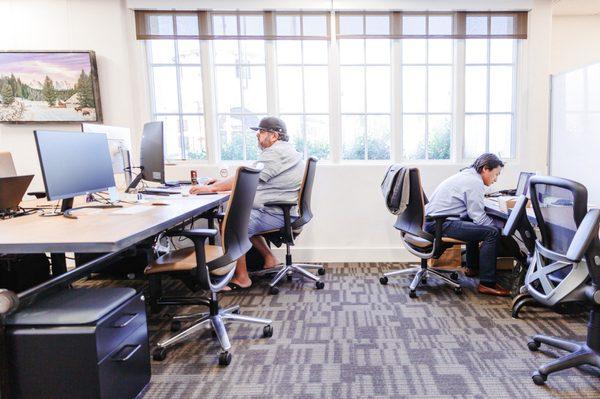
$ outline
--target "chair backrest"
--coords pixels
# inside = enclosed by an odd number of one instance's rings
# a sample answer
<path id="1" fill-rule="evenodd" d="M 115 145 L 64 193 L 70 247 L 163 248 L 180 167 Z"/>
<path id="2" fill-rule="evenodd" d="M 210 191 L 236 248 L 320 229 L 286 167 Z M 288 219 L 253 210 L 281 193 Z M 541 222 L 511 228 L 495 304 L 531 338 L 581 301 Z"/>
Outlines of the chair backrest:
<path id="1" fill-rule="evenodd" d="M 299 193 L 298 206 L 299 218 L 295 220 L 292 226 L 293 230 L 299 228 L 307 223 L 312 219 L 313 215 L 311 208 L 311 203 L 312 191 L 316 169 L 317 162 L 317 158 L 313 157 L 309 157 L 306 162 L 306 165 L 302 182 Z"/>
<path id="2" fill-rule="evenodd" d="M 230 197 L 226 210 L 222 226 L 222 233 L 221 237 L 223 252 L 222 256 L 209 263 L 210 270 L 224 266 L 238 259 L 246 253 L 252 246 L 248 236 L 248 228 L 249 220 L 259 179 L 259 172 L 261 171 L 247 167 L 238 167 Z"/>
<path id="3" fill-rule="evenodd" d="M 9 152 L 0 152 L 0 177 L 12 177 L 16 176 L 16 171 L 11 153 Z"/>
<path id="4" fill-rule="evenodd" d="M 587 189 L 582 184 L 566 179 L 548 176 L 533 176 L 529 182 L 529 194 L 542 240 L 536 240 L 536 246 L 525 279 L 527 290 L 537 301 L 551 307 L 560 302 L 580 300 L 584 299 L 584 290 L 589 277 L 588 263 L 595 261 L 588 250 L 584 256 L 586 262 L 573 262 L 567 256 L 577 231 L 586 215 L 587 211 Z M 597 236 L 590 247 L 597 244 L 598 240 Z"/>
<path id="5" fill-rule="evenodd" d="M 433 236 L 423 230 L 425 219 L 425 208 L 426 198 L 422 188 L 419 169 L 415 168 L 409 168 L 409 176 L 410 190 L 408 203 L 406 209 L 398 216 L 394 227 L 402 232 L 430 240 L 433 241 Z"/>
<path id="6" fill-rule="evenodd" d="M 542 239 L 541 244 L 549 250 L 565 255 L 571 243 L 576 231 L 587 212 L 587 189 L 581 184 L 571 180 L 549 176 L 533 176 L 529 182 L 529 189 L 530 197 Z"/>

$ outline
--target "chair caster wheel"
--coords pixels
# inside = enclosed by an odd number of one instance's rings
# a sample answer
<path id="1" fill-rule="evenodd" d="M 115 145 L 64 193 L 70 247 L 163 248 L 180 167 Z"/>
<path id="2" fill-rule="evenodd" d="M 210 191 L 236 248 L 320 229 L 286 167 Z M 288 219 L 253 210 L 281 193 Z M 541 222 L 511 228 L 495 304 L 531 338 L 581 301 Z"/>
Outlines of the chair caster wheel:
<path id="1" fill-rule="evenodd" d="M 170 331 L 173 332 L 177 332 L 181 330 L 181 322 L 178 320 L 173 320 L 171 323 L 170 327 Z"/>
<path id="2" fill-rule="evenodd" d="M 456 287 L 458 288 L 454 288 L 454 291 L 456 295 L 462 295 L 463 291 L 462 293 L 462 288 L 460 287 Z"/>
<path id="3" fill-rule="evenodd" d="M 410 291 L 409 292 L 409 297 L 412 298 L 417 298 L 417 296 L 416 291 L 412 290 Z"/>
<path id="4" fill-rule="evenodd" d="M 319 288 L 319 290 L 324 288 L 325 284 L 321 281 L 317 281 L 315 285 L 318 290 Z"/>
<path id="5" fill-rule="evenodd" d="M 230 313 L 236 314 L 240 314 L 240 310 L 239 308 L 234 310 Z"/>
<path id="6" fill-rule="evenodd" d="M 424 285 L 426 285 L 428 281 L 429 280 L 425 277 L 424 276 L 421 280 L 421 284 Z"/>
<path id="7" fill-rule="evenodd" d="M 269 289 L 269 294 L 272 295 L 277 295 L 279 292 L 279 288 L 275 286 L 274 286 Z"/>
<path id="8" fill-rule="evenodd" d="M 450 278 L 453 280 L 457 281 L 459 277 L 458 273 L 454 272 L 453 271 L 450 275 Z"/>
<path id="9" fill-rule="evenodd" d="M 152 356 L 153 360 L 157 361 L 161 361 L 165 360 L 167 353 L 167 352 L 166 348 L 160 347 L 158 347 L 153 351 Z"/>
<path id="10" fill-rule="evenodd" d="M 319 268 L 318 271 L 318 275 L 325 275 L 325 273 L 326 273 L 324 268 Z"/>
<path id="11" fill-rule="evenodd" d="M 380 284 L 385 285 L 387 285 L 389 281 L 388 277 L 384 276 L 379 279 L 380 283 Z"/>
<path id="12" fill-rule="evenodd" d="M 226 366 L 230 364 L 232 359 L 232 356 L 230 352 L 226 351 L 219 353 L 219 365 L 224 366 Z"/>
<path id="13" fill-rule="evenodd" d="M 273 333 L 273 329 L 271 325 L 268 325 L 263 328 L 263 338 L 267 338 L 272 337 Z"/>
<path id="14" fill-rule="evenodd" d="M 293 277 L 292 274 L 288 274 L 286 277 L 287 281 L 292 281 Z"/>
<path id="15" fill-rule="evenodd" d="M 532 375 L 532 379 L 535 384 L 539 386 L 544 385 L 547 379 L 547 375 L 539 373 L 540 372 L 536 372 Z"/>
<path id="16" fill-rule="evenodd" d="M 539 342 L 532 340 L 527 343 L 527 346 L 530 351 L 537 351 L 541 345 Z"/>

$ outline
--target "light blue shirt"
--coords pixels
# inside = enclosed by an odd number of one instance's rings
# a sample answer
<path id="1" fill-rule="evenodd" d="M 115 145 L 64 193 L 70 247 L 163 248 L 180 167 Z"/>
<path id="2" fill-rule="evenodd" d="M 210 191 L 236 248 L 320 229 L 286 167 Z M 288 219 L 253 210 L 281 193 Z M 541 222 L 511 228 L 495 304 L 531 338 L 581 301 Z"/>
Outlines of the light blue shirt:
<path id="1" fill-rule="evenodd" d="M 475 169 L 471 167 L 456 174 L 443 181 L 436 189 L 430 198 L 428 203 L 425 208 L 426 215 L 441 213 L 459 214 L 462 216 L 467 215 L 475 223 L 481 225 L 494 225 L 493 219 L 486 215 L 484 202 L 485 186 L 481 176 Z"/>

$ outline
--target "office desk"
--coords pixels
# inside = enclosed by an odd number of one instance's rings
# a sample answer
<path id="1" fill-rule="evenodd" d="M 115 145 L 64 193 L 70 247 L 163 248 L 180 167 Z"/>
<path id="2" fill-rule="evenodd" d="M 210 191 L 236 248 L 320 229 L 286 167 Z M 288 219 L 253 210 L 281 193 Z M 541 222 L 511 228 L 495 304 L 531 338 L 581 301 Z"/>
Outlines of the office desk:
<path id="1" fill-rule="evenodd" d="M 79 219 L 69 219 L 62 216 L 50 217 L 42 217 L 36 214 L 0 221 L 0 253 L 39 253 L 50 252 L 54 254 L 69 252 L 94 253 L 103 252 L 107 254 L 69 271 L 65 272 L 38 286 L 18 294 L 20 308 L 33 302 L 46 292 L 83 277 L 100 268 L 104 263 L 132 245 L 218 206 L 229 199 L 229 194 L 216 194 L 210 195 L 183 197 L 159 197 L 142 204 L 123 204 L 124 208 L 108 209 L 85 209 L 73 211 Z M 2 313 L 0 316 L 0 396 L 8 397 L 6 353 Z M 168 203 L 168 205 L 151 205 L 152 202 Z M 35 202 L 23 203 L 23 206 L 33 206 Z M 76 202 L 75 206 L 84 205 Z"/>
<path id="2" fill-rule="evenodd" d="M 35 253 L 48 252 L 52 253 L 79 252 L 83 253 L 114 252 L 130 246 L 192 217 L 200 215 L 226 201 L 230 197 L 226 194 L 207 195 L 175 198 L 161 197 L 142 204 L 123 204 L 124 208 L 108 209 L 81 209 L 73 212 L 79 219 L 69 219 L 61 216 L 51 217 L 42 217 L 36 214 L 0 221 L 0 253 Z M 168 205 L 151 205 L 152 201 L 168 203 Z"/>

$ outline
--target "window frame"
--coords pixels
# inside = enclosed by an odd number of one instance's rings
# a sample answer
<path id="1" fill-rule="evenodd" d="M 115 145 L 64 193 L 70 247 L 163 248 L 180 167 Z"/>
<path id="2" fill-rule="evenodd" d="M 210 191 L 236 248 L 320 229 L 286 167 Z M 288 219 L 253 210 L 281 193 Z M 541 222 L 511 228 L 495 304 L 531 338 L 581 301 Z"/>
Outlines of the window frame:
<path id="1" fill-rule="evenodd" d="M 308 115 L 329 116 L 329 157 L 325 162 L 334 164 L 407 162 L 417 164 L 463 163 L 473 159 L 465 154 L 465 120 L 467 115 L 486 115 L 486 152 L 490 147 L 490 115 L 511 115 L 510 156 L 502 156 L 506 160 L 518 160 L 518 140 L 524 128 L 522 108 L 524 104 L 522 100 L 525 57 L 522 52 L 526 45 L 521 36 L 513 38 L 513 56 L 511 63 L 492 63 L 490 49 L 492 40 L 506 37 L 487 36 L 487 58 L 485 64 L 466 63 L 466 43 L 470 36 L 452 38 L 453 57 L 451 64 L 429 64 L 429 42 L 437 37 L 414 37 L 426 40 L 426 64 L 406 64 L 402 59 L 402 49 L 404 41 L 409 36 L 393 37 L 398 30 L 398 19 L 390 14 L 390 63 L 384 65 L 390 68 L 391 92 L 390 113 L 368 113 L 366 106 L 363 113 L 341 112 L 341 66 L 352 66 L 340 62 L 340 40 L 361 40 L 366 49 L 368 37 L 353 39 L 336 37 L 337 23 L 340 14 L 350 13 L 332 11 L 326 13 L 328 40 L 328 64 L 315 66 L 327 67 L 329 79 L 329 114 L 306 113 L 305 97 L 303 98 L 303 113 L 287 112 L 283 115 L 301 115 L 303 127 Z M 217 163 L 221 162 L 244 163 L 248 161 L 246 151 L 246 132 L 241 132 L 244 136 L 244 160 L 221 160 L 221 140 L 217 124 L 220 115 L 234 115 L 217 112 L 218 94 L 215 78 L 216 66 L 252 66 L 256 64 L 215 64 L 213 44 L 211 40 L 198 39 L 200 48 L 200 63 L 182 64 L 179 58 L 179 39 L 173 37 L 175 59 L 173 64 L 152 63 L 152 47 L 148 42 L 145 47 L 149 89 L 150 115 L 154 119 L 160 116 L 178 116 L 179 142 L 182 159 L 168 159 L 180 163 Z M 429 67 L 438 65 L 450 66 L 452 71 L 451 113 L 429 112 L 428 102 L 426 113 L 404 112 L 402 104 L 402 82 L 403 68 L 410 65 L 424 67 L 427 85 L 429 85 Z M 342 118 L 346 115 L 358 115 L 365 118 L 365 138 L 368 131 L 366 118 L 370 115 L 384 115 L 390 117 L 390 158 L 385 160 L 368 160 L 368 144 L 365 140 L 364 159 L 343 159 L 343 145 Z M 279 64 L 277 57 L 277 40 L 261 39 L 252 36 L 247 39 L 263 40 L 265 48 L 265 64 L 259 64 L 265 68 L 267 101 L 267 115 L 280 115 L 278 96 L 279 92 L 278 71 L 279 66 L 295 66 L 301 68 L 303 78 L 302 89 L 304 94 L 304 68 L 308 66 L 304 61 L 304 42 L 309 39 L 294 37 L 288 38 L 300 41 L 302 52 L 302 64 Z M 177 85 L 177 113 L 157 113 L 155 102 L 154 67 L 175 66 Z M 489 108 L 491 96 L 489 88 L 491 66 L 511 65 L 512 69 L 512 95 L 510 112 L 490 112 Z M 451 119 L 450 159 L 428 159 L 429 131 L 427 127 L 430 115 L 449 115 Z M 485 66 L 487 91 L 486 102 L 486 112 L 465 112 L 466 67 L 472 65 Z M 404 115 L 422 115 L 426 116 L 425 159 L 409 159 L 404 157 L 404 143 L 403 120 Z M 201 71 L 203 113 L 184 113 L 182 109 L 181 75 L 183 66 L 199 67 Z M 204 159 L 187 159 L 186 141 L 183 126 L 185 116 L 201 117 L 203 122 L 206 155 Z M 212 31 L 213 15 L 236 15 L 238 35 L 240 31 L 240 15 L 263 15 L 263 29 L 266 36 L 274 30 L 276 15 L 304 15 L 312 12 L 250 12 L 217 11 L 208 13 Z M 304 144 L 303 155 L 309 157 L 306 130 L 303 129 Z M 236 40 L 239 53 L 242 39 L 238 36 L 230 38 L 220 37 L 216 40 Z M 365 26 L 365 16 L 383 14 L 376 12 L 353 12 L 363 16 L 363 31 Z M 406 15 L 418 15 L 449 14 L 444 13 L 411 12 Z M 381 64 L 369 64 L 355 64 L 361 66 L 365 75 L 369 66 L 376 66 Z M 488 32 L 492 17 L 488 15 Z M 243 94 L 240 92 L 241 102 L 243 107 Z M 470 15 L 487 13 L 466 13 Z M 365 86 L 365 104 L 367 99 Z M 271 19 L 267 21 L 267 13 Z M 476 35 L 474 39 L 482 39 Z M 429 95 L 427 89 L 426 102 Z"/>

